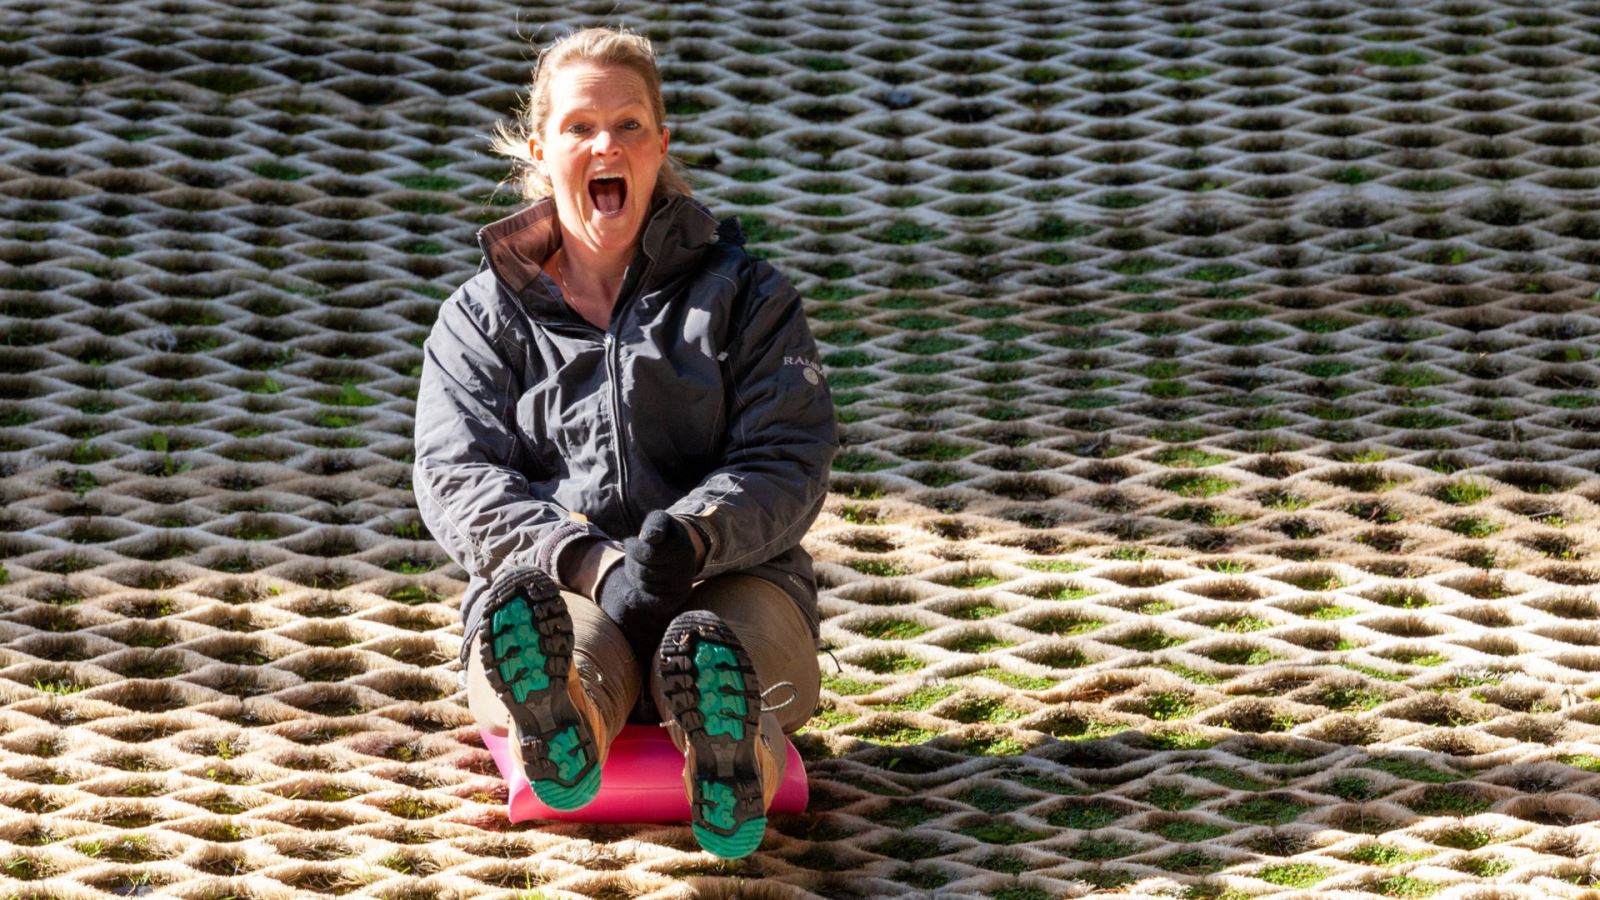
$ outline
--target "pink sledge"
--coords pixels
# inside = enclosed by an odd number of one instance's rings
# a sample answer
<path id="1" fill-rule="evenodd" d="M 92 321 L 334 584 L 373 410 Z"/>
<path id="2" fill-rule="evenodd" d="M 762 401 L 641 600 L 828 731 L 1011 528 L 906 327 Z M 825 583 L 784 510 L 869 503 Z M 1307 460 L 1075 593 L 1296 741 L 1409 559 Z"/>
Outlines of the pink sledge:
<path id="1" fill-rule="evenodd" d="M 601 787 L 595 799 L 577 811 L 555 811 L 538 801 L 523 772 L 512 761 L 507 736 L 480 729 L 485 745 L 509 787 L 508 820 L 515 822 L 535 819 L 611 823 L 673 823 L 690 821 L 690 810 L 682 779 L 683 757 L 662 727 L 630 724 L 614 739 L 601 772 Z M 800 756 L 786 736 L 787 759 L 785 777 L 770 807 L 769 813 L 799 813 L 805 811 L 809 799 L 808 782 Z"/>

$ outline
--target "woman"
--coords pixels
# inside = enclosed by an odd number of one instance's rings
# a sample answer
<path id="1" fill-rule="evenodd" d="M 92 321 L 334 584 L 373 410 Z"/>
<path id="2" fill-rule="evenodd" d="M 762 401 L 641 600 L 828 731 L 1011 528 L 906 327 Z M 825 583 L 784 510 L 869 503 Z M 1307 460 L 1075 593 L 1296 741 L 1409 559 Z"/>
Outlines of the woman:
<path id="1" fill-rule="evenodd" d="M 684 777 L 700 845 L 722 857 L 743 857 L 758 846 L 786 756 L 781 733 L 799 729 L 815 709 L 819 688 L 816 585 L 801 539 L 820 510 L 837 441 L 832 403 L 794 287 L 773 267 L 746 254 L 736 218 L 718 221 L 694 199 L 670 159 L 659 75 L 648 40 L 616 29 L 585 29 L 557 42 L 540 56 L 519 133 L 500 128 L 496 147 L 519 158 L 528 208 L 479 230 L 484 266 L 444 304 L 426 344 L 418 398 L 414 484 L 422 519 L 447 553 L 472 576 L 463 604 L 463 665 L 470 709 L 483 726 L 505 731 L 539 798 L 554 809 L 577 809 L 595 796 L 607 747 L 628 719 L 665 724 L 685 756 Z"/>

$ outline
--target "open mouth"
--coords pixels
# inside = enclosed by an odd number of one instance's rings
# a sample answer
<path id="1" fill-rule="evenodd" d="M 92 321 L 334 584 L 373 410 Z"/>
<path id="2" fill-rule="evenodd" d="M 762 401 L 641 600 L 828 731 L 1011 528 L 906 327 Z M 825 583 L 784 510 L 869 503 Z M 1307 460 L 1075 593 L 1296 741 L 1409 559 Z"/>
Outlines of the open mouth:
<path id="1" fill-rule="evenodd" d="M 589 181 L 588 189 L 593 203 L 602 215 L 609 216 L 618 214 L 622 208 L 627 192 L 627 184 L 623 176 L 611 175 L 603 175 Z"/>

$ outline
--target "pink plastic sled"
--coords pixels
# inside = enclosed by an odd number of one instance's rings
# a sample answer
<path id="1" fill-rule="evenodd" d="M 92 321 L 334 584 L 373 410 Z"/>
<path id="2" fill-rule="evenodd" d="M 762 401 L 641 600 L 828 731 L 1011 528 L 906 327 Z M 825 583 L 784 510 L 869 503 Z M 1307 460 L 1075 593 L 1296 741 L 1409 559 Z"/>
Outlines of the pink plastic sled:
<path id="1" fill-rule="evenodd" d="M 690 821 L 690 810 L 682 779 L 683 757 L 662 727 L 628 724 L 613 742 L 601 772 L 602 783 L 597 798 L 579 810 L 562 812 L 550 809 L 537 799 L 521 769 L 513 763 L 507 737 L 480 728 L 484 743 L 509 787 L 508 818 L 513 822 L 536 819 L 610 823 L 674 823 Z M 787 760 L 784 779 L 770 807 L 769 813 L 803 813 L 809 801 L 808 782 L 800 756 L 786 737 Z"/>

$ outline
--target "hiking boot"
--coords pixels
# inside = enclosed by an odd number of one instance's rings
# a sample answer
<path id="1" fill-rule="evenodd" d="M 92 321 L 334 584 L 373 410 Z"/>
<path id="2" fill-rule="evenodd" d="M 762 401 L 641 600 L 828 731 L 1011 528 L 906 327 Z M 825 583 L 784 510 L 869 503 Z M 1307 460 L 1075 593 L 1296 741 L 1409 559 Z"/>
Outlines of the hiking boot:
<path id="1" fill-rule="evenodd" d="M 684 781 L 690 805 L 692 830 L 702 848 L 724 859 L 742 858 L 755 850 L 764 836 L 767 810 L 782 781 L 786 753 L 775 716 L 761 712 L 761 688 L 748 655 L 726 623 L 710 611 L 694 610 L 678 616 L 668 627 L 659 650 L 658 661 L 667 731 L 685 756 Z"/>
<path id="2" fill-rule="evenodd" d="M 540 570 L 526 567 L 507 570 L 495 576 L 488 590 L 481 629 L 475 640 L 486 680 L 510 713 L 511 724 L 508 745 L 540 801 L 553 810 L 577 810 L 593 800 L 599 790 L 608 732 L 599 709 L 583 689 L 573 657 L 574 636 L 571 619 L 558 587 Z"/>

